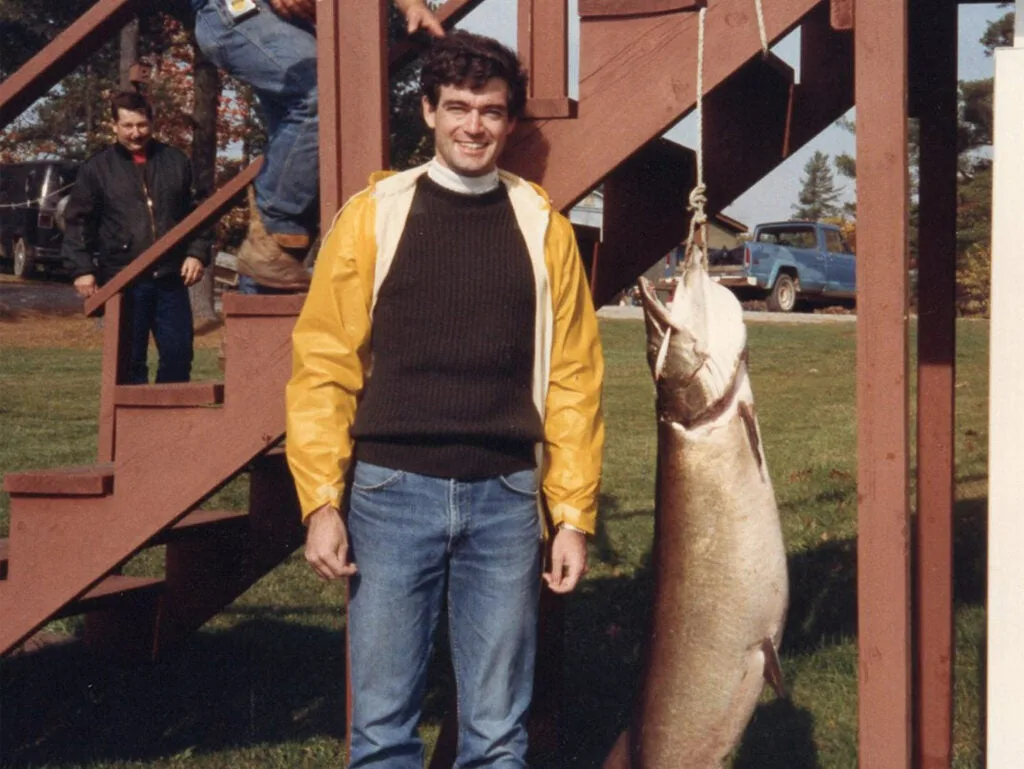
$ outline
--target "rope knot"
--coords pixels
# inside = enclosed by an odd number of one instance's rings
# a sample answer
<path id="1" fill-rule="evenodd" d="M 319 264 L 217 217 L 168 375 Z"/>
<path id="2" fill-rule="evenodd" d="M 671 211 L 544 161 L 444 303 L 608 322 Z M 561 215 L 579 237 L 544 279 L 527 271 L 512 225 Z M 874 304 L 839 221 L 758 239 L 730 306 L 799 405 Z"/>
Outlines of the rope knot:
<path id="1" fill-rule="evenodd" d="M 701 225 L 707 222 L 707 217 L 705 209 L 707 204 L 706 185 L 702 184 L 697 184 L 689 194 L 688 210 L 693 211 L 693 222 L 697 225 Z"/>

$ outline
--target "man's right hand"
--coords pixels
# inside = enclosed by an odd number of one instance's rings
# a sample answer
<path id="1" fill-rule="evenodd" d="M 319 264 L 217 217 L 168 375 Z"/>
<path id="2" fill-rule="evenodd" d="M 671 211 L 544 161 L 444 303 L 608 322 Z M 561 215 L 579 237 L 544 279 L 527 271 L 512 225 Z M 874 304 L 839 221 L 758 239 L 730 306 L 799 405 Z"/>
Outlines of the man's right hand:
<path id="1" fill-rule="evenodd" d="M 76 291 L 82 298 L 88 298 L 97 292 L 97 283 L 94 275 L 89 274 L 80 276 L 74 280 L 73 284 Z"/>
<path id="2" fill-rule="evenodd" d="M 345 525 L 338 510 L 329 504 L 319 508 L 308 517 L 306 542 L 304 554 L 307 561 L 322 579 L 331 580 L 353 576 L 357 571 L 356 563 L 348 561 L 348 539 Z"/>
<path id="3" fill-rule="evenodd" d="M 316 0 L 269 0 L 271 6 L 276 13 L 283 18 L 289 20 L 299 19 L 315 26 L 316 18 Z"/>

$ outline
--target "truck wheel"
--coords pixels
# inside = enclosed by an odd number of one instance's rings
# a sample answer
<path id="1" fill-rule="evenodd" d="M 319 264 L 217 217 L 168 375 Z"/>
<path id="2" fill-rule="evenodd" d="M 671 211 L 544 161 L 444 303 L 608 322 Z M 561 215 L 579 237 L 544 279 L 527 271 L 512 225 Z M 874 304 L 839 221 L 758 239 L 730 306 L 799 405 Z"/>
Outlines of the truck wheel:
<path id="1" fill-rule="evenodd" d="M 13 273 L 16 277 L 23 278 L 27 278 L 31 277 L 34 271 L 34 265 L 30 248 L 25 242 L 23 238 L 19 238 L 16 242 L 13 249 Z"/>
<path id="2" fill-rule="evenodd" d="M 774 312 L 788 312 L 792 311 L 796 303 L 797 292 L 795 283 L 790 275 L 784 274 L 780 274 L 777 278 L 775 283 L 767 299 L 766 304 L 768 310 Z"/>

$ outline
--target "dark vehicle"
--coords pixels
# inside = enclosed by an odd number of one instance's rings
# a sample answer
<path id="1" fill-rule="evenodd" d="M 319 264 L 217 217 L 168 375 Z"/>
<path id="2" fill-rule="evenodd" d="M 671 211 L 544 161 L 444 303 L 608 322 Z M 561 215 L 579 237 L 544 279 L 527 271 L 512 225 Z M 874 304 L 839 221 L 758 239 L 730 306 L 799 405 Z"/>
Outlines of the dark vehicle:
<path id="1" fill-rule="evenodd" d="M 17 277 L 30 277 L 38 272 L 46 272 L 64 268 L 60 254 L 63 231 L 63 211 L 77 174 L 78 164 L 70 161 L 58 160 L 43 160 L 0 165 L 0 256 Z"/>

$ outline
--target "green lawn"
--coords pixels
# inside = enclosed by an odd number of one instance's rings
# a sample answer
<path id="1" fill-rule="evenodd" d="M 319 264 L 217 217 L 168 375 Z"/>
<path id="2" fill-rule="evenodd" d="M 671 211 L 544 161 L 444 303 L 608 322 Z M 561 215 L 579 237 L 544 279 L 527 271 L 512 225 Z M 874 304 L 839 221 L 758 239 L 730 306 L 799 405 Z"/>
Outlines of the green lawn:
<path id="1" fill-rule="evenodd" d="M 0 661 L 0 767 L 52 767 L 338 767 L 343 750 L 344 672 L 339 587 L 318 582 L 296 555 L 199 632 L 180 655 L 152 667 L 123 667 L 91 661 L 72 648 Z M 732 764 L 739 769 L 851 769 L 856 766 L 855 534 L 856 530 L 855 325 L 752 324 L 750 328 L 751 370 L 763 433 L 789 550 L 792 600 L 782 660 L 792 696 L 787 703 L 766 695 Z M 606 407 L 608 433 L 601 527 L 592 547 L 592 572 L 568 605 L 565 700 L 566 749 L 545 767 L 597 767 L 626 720 L 638 673 L 643 621 L 651 590 L 649 569 L 655 454 L 652 383 L 644 360 L 642 323 L 608 320 L 602 324 L 607 362 Z M 987 323 L 965 320 L 959 324 L 958 422 L 956 768 L 981 767 L 980 653 L 983 642 L 984 548 L 987 429 Z M 0 384 L 4 393 L 0 471 L 89 461 L 94 456 L 99 355 L 97 351 L 4 348 L 0 342 Z M 425 737 L 433 740 L 444 708 L 446 675 L 439 664 L 426 706 Z M 213 376 L 217 365 L 212 351 L 199 351 L 199 375 Z M 224 491 L 221 504 L 244 505 L 244 494 L 237 485 Z M 7 499 L 0 496 L 0 533 L 7 528 Z M 154 561 L 143 559 L 135 568 L 150 569 Z"/>

